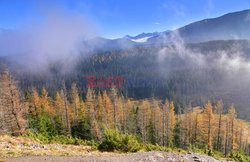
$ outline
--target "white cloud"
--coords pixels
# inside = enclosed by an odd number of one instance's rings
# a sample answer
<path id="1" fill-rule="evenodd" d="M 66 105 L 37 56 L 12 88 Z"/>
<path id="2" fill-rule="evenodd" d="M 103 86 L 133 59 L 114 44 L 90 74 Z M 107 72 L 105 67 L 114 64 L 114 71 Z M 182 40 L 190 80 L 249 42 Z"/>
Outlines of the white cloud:
<path id="1" fill-rule="evenodd" d="M 93 28 L 90 24 L 85 18 L 80 15 L 72 15 L 67 13 L 60 10 L 61 11 L 46 12 L 43 21 L 39 23 L 35 23 L 31 22 L 24 27 L 18 30 L 4 32 L 0 33 L 0 56 L 5 56 L 12 60 L 16 64 L 18 64 L 25 68 L 29 70 L 35 71 L 39 70 L 46 70 L 50 64 L 57 62 L 63 63 L 64 69 L 69 69 L 74 66 L 74 61 L 78 59 L 79 54 L 86 50 L 83 47 L 82 42 L 83 40 L 93 36 L 94 32 Z"/>

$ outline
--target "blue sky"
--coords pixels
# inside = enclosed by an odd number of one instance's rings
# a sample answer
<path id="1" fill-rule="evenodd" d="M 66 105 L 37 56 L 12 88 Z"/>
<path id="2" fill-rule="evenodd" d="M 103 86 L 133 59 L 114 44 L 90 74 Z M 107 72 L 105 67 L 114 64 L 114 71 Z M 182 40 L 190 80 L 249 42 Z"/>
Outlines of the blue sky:
<path id="1" fill-rule="evenodd" d="M 59 9 L 71 14 L 78 14 L 82 15 L 94 26 L 99 35 L 109 38 L 114 38 L 121 37 L 127 34 L 132 35 L 136 35 L 143 32 L 149 32 L 170 30 L 201 19 L 215 17 L 231 12 L 238 11 L 246 9 L 250 9 L 250 0 L 56 0 L 52 1 L 40 0 L 0 0 L 0 28 L 4 28 L 17 29 L 32 22 L 41 21 L 45 10 Z"/>

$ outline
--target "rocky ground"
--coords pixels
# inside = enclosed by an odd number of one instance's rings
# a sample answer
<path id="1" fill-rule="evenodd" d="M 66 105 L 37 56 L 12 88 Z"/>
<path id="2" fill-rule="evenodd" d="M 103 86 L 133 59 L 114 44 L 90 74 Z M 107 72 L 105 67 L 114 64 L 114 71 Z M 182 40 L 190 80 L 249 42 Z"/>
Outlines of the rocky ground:
<path id="1" fill-rule="evenodd" d="M 152 152 L 131 153 L 130 154 L 114 155 L 107 156 L 107 155 L 101 156 L 103 155 L 95 156 L 71 156 L 67 157 L 51 156 L 28 156 L 13 158 L 3 159 L 4 161 L 9 162 L 45 162 L 43 161 L 50 162 L 215 162 L 219 161 L 211 157 L 205 155 L 201 155 L 192 153 L 180 155 L 173 153 L 154 151 L 150 151 Z"/>

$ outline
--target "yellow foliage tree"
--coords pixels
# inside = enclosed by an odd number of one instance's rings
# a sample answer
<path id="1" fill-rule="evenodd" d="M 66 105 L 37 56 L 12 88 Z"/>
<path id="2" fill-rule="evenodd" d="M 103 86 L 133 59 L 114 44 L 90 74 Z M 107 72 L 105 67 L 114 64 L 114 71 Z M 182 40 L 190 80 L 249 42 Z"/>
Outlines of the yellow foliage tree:
<path id="1" fill-rule="evenodd" d="M 203 115 L 203 122 L 202 124 L 204 132 L 204 136 L 206 140 L 205 141 L 207 142 L 205 142 L 208 146 L 209 149 L 212 149 L 212 145 L 214 129 L 214 120 L 213 109 L 212 105 L 210 101 L 208 101 L 205 105 Z"/>
<path id="2" fill-rule="evenodd" d="M 55 111 L 52 106 L 51 104 L 51 100 L 49 96 L 48 97 L 48 93 L 47 91 L 43 86 L 41 95 L 40 99 L 40 102 L 41 108 L 43 112 L 48 112 L 48 114 L 52 116 L 55 115 Z"/>
<path id="3" fill-rule="evenodd" d="M 114 128 L 114 112 L 113 105 L 109 96 L 108 97 L 106 90 L 103 94 L 103 99 L 105 111 L 105 123 L 108 128 Z"/>
<path id="4" fill-rule="evenodd" d="M 74 112 L 73 117 L 74 120 L 78 120 L 79 119 L 79 115 L 81 110 L 81 99 L 80 99 L 77 87 L 75 83 L 74 82 L 71 86 L 71 102 L 73 109 Z"/>
<path id="5" fill-rule="evenodd" d="M 235 141 L 235 137 L 236 121 L 236 111 L 234 106 L 232 104 L 229 108 L 228 113 L 229 122 L 230 132 L 230 148 L 232 152 L 234 150 L 238 147 Z"/>
<path id="6" fill-rule="evenodd" d="M 140 106 L 139 107 L 139 115 L 140 127 L 142 135 L 142 139 L 144 143 L 145 141 L 146 143 L 147 137 L 148 130 L 147 129 L 149 125 L 150 121 L 151 113 L 150 104 L 148 100 L 143 100 Z"/>

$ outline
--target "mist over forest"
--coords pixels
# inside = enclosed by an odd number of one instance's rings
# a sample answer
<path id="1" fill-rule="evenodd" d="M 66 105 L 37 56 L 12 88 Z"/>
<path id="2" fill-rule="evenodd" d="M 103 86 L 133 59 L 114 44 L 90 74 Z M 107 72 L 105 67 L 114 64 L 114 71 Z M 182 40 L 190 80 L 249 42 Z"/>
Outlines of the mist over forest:
<path id="1" fill-rule="evenodd" d="M 249 61 L 250 43 L 247 39 L 247 35 L 242 34 L 245 30 L 245 26 L 249 26 L 249 20 L 246 19 L 250 12 L 249 10 L 228 14 L 218 18 L 193 23 L 182 28 L 176 30 L 159 33 L 152 33 L 148 41 L 143 43 L 133 42 L 134 37 L 126 37 L 112 40 L 96 37 L 97 33 L 88 21 L 78 15 L 68 15 L 61 11 L 46 13 L 43 23 L 26 26 L 21 30 L 1 30 L 0 35 L 0 43 L 1 47 L 0 52 L 2 68 L 6 66 L 16 75 L 14 75 L 19 81 L 24 94 L 30 87 L 35 86 L 39 89 L 46 87 L 52 95 L 57 90 L 61 87 L 64 81 L 68 89 L 72 82 L 76 82 L 81 94 L 86 94 L 86 75 L 94 75 L 103 77 L 112 76 L 119 76 L 124 77 L 129 76 L 151 78 L 162 78 L 164 83 L 162 87 L 156 85 L 145 87 L 123 87 L 118 89 L 126 96 L 139 99 L 148 98 L 156 98 L 163 99 L 167 97 L 175 101 L 176 105 L 183 107 L 190 104 L 194 106 L 200 105 L 210 99 L 214 102 L 222 98 L 227 105 L 233 104 L 237 107 L 239 116 L 244 119 L 249 119 L 250 105 L 249 99 L 250 93 L 250 66 Z M 234 31 L 233 36 L 226 38 L 227 34 L 222 30 L 219 30 L 222 22 L 227 25 L 226 31 Z M 240 33 L 232 29 L 232 23 L 236 18 L 238 26 L 244 26 Z M 200 24 L 208 24 L 201 30 L 196 26 L 203 26 Z M 211 37 L 208 39 L 203 39 L 206 32 Z M 192 38 L 193 33 L 197 33 L 196 38 Z M 212 30 L 209 24 L 216 26 Z M 222 33 L 216 36 L 219 31 Z M 106 88 L 96 88 L 103 90 Z"/>

